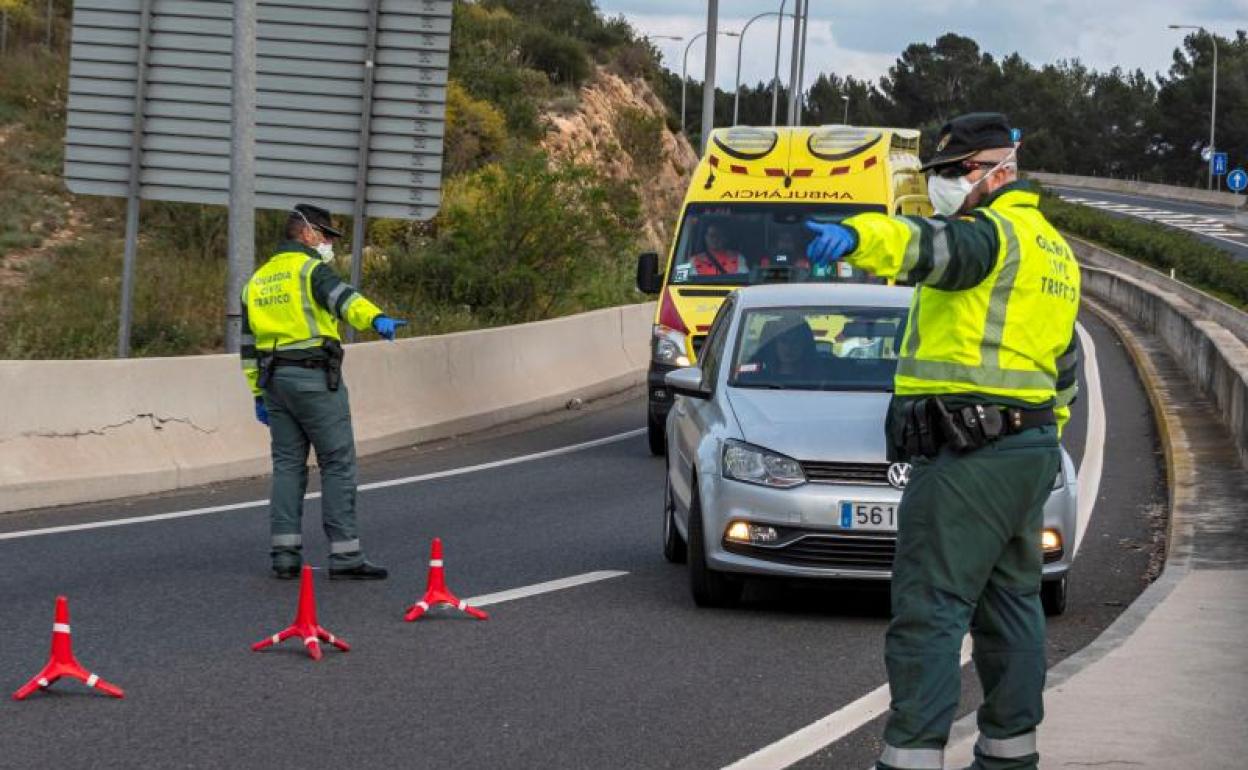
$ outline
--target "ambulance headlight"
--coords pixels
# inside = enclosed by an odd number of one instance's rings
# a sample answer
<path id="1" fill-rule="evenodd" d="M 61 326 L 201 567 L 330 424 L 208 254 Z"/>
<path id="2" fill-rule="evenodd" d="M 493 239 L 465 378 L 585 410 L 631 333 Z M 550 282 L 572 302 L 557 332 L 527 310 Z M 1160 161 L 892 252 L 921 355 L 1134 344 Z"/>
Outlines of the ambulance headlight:
<path id="1" fill-rule="evenodd" d="M 661 325 L 655 325 L 652 343 L 652 358 L 655 363 L 679 367 L 686 367 L 690 365 L 686 344 L 686 336 L 677 330 Z"/>

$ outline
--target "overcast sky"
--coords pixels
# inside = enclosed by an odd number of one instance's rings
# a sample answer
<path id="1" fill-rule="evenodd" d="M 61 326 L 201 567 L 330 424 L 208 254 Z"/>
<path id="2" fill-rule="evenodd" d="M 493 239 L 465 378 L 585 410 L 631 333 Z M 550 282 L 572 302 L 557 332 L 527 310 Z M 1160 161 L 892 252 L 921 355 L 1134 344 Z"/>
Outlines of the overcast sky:
<path id="1" fill-rule="evenodd" d="M 1118 65 L 1128 69 L 1142 68 L 1149 76 L 1169 69 L 1173 51 L 1185 32 L 1167 29 L 1169 23 L 1203 25 L 1227 37 L 1248 26 L 1248 0 L 1024 0 L 1015 3 L 998 0 L 892 0 L 812 0 L 807 59 L 807 86 L 824 70 L 877 81 L 910 42 L 931 42 L 947 31 L 973 38 L 996 58 L 1016 51 L 1036 65 L 1074 57 L 1099 70 Z M 689 37 L 706 29 L 706 0 L 596 0 L 606 15 L 624 15 L 642 34 Z M 772 77 L 776 36 L 775 17 L 764 17 L 748 28 L 742 59 L 742 82 L 766 81 Z M 739 30 L 753 14 L 779 9 L 779 0 L 719 0 L 720 30 Z M 731 91 L 737 64 L 737 38 L 720 37 L 717 85 Z M 679 74 L 685 42 L 655 40 L 668 67 Z M 703 68 L 703 40 L 696 41 L 689 52 L 689 75 L 701 79 Z M 792 31 L 787 25 L 781 65 L 782 79 L 787 71 L 787 53 Z M 786 10 L 791 10 L 795 0 L 788 0 Z"/>

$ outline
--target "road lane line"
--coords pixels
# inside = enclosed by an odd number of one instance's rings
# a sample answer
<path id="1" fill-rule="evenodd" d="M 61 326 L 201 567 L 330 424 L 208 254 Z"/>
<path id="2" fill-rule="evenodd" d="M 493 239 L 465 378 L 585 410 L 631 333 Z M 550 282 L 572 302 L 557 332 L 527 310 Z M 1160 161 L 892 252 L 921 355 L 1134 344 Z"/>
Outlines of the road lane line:
<path id="1" fill-rule="evenodd" d="M 778 770 L 789 767 L 850 734 L 855 730 L 886 712 L 889 707 L 890 699 L 889 686 L 885 684 L 823 718 L 750 755 L 727 766 L 723 770 Z M 971 659 L 971 641 L 969 635 L 964 637 L 960 655 L 961 665 L 965 666 Z"/>
<path id="2" fill-rule="evenodd" d="M 646 431 L 642 428 L 576 444 L 495 461 L 441 471 L 359 485 L 357 489 L 362 492 L 447 478 L 574 453 L 622 441 L 639 436 Z M 158 514 L 10 532 L 0 532 L 0 541 L 99 529 L 193 517 L 263 507 L 269 504 L 268 498 L 237 503 Z M 320 492 L 306 494 L 305 500 L 320 498 Z"/>
<path id="3" fill-rule="evenodd" d="M 833 713 L 728 766 L 725 770 L 778 770 L 796 763 L 843 738 L 887 711 L 889 706 L 889 687 L 885 684 Z M 1075 551 L 1076 555 L 1091 516 L 1098 495 L 1102 473 L 1106 424 L 1103 393 L 1095 342 L 1082 324 L 1077 322 L 1076 331 L 1080 340 L 1081 356 L 1088 393 L 1088 418 L 1082 462 L 1078 470 L 1077 514 Z M 963 639 L 962 666 L 970 660 L 970 635 Z"/>
<path id="4" fill-rule="evenodd" d="M 1103 467 L 1106 424 L 1103 393 L 1095 342 L 1082 324 L 1076 324 L 1076 330 L 1080 339 L 1085 380 L 1089 391 L 1088 423 L 1085 434 L 1084 451 L 1078 473 L 1076 541 L 1072 558 L 1076 557 L 1093 512 L 1099 492 Z"/>
<path id="5" fill-rule="evenodd" d="M 627 575 L 626 571 L 595 571 L 569 577 L 544 582 L 518 588 L 468 598 L 464 600 L 470 605 L 480 607 L 506 602 L 584 585 Z"/>

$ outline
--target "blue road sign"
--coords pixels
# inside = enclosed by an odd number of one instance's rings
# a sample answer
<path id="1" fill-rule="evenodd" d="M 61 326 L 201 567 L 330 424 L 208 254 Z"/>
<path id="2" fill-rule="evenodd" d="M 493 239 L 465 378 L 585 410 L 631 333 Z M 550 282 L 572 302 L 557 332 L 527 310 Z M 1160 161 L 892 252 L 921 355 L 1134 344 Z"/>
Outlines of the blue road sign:
<path id="1" fill-rule="evenodd" d="M 1228 158 L 1227 153 L 1221 152 L 1212 154 L 1213 171 L 1214 175 L 1223 175 L 1227 173 L 1228 165 Z"/>
<path id="2" fill-rule="evenodd" d="M 1226 182 L 1228 189 L 1236 193 L 1244 191 L 1248 186 L 1248 173 L 1242 168 L 1236 168 L 1228 174 Z"/>

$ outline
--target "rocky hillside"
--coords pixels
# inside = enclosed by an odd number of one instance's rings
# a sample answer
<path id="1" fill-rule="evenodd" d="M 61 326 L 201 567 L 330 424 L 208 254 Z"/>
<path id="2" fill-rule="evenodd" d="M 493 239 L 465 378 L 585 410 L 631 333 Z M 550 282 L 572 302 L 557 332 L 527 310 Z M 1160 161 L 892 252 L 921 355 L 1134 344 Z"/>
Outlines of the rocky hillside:
<path id="1" fill-rule="evenodd" d="M 666 108 L 647 81 L 641 78 L 628 79 L 599 67 L 592 78 L 579 90 L 579 101 L 574 110 L 567 112 L 550 111 L 541 116 L 548 129 L 540 144 L 553 157 L 593 166 L 612 178 L 633 180 L 641 199 L 644 219 L 643 240 L 648 247 L 661 252 L 667 251 L 674 221 L 697 159 L 695 152 L 685 137 L 668 129 L 665 122 Z"/>

